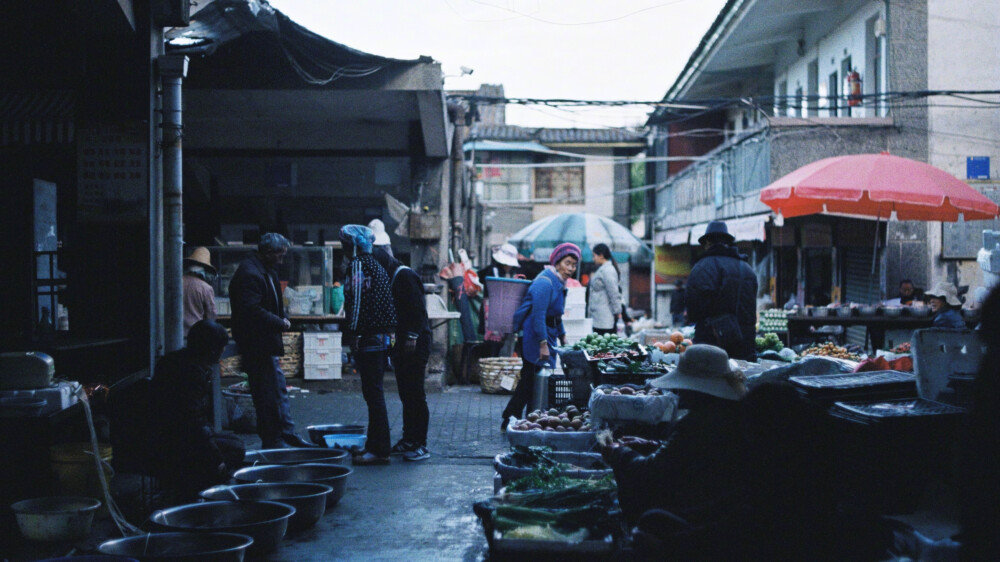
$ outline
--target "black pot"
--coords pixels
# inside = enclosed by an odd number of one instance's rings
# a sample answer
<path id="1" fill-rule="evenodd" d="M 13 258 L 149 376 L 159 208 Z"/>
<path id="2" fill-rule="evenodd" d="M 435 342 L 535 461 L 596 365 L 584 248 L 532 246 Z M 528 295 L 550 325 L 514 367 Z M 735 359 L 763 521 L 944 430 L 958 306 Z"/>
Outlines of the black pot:
<path id="1" fill-rule="evenodd" d="M 329 485 L 306 482 L 286 482 L 264 483 L 257 483 L 229 486 L 223 485 L 212 487 L 201 492 L 200 496 L 210 501 L 274 501 L 293 506 L 296 511 L 289 521 L 288 528 L 289 532 L 302 530 L 314 526 L 325 512 L 327 496 L 333 492 L 333 488 Z"/>
<path id="2" fill-rule="evenodd" d="M 364 425 L 348 424 L 325 424 L 323 425 L 311 425 L 306 428 L 310 438 L 315 444 L 325 447 L 326 443 L 324 439 L 324 435 L 343 434 L 349 434 L 364 435 L 366 429 Z"/>
<path id="3" fill-rule="evenodd" d="M 246 550 L 254 541 L 250 536 L 230 533 L 210 533 L 168 532 L 136 536 L 106 541 L 99 546 L 99 552 L 108 555 L 125 556 L 145 562 L 176 562 L 184 560 L 196 560 L 208 562 L 242 562 Z"/>
<path id="4" fill-rule="evenodd" d="M 310 482 L 328 485 L 333 488 L 333 492 L 327 496 L 326 506 L 328 510 L 337 504 L 345 492 L 347 476 L 353 472 L 351 468 L 345 466 L 329 464 L 308 463 L 295 465 L 266 465 L 244 468 L 235 472 L 233 476 L 236 481 L 242 483 L 269 482 Z"/>
<path id="5" fill-rule="evenodd" d="M 251 555 L 259 555 L 276 550 L 287 530 L 288 521 L 295 512 L 295 508 L 282 503 L 266 501 L 245 502 L 239 501 L 215 501 L 183 505 L 156 511 L 149 518 L 152 528 L 167 531 L 192 532 L 218 532 L 244 534 L 253 538 L 253 544 L 250 548 Z"/>
<path id="6" fill-rule="evenodd" d="M 294 465 L 308 463 L 315 463 L 347 465 L 350 461 L 350 456 L 348 452 L 342 449 L 331 448 L 327 449 L 305 448 L 287 448 L 283 449 L 250 450 L 245 453 L 244 464 L 248 466 L 269 465 Z"/>

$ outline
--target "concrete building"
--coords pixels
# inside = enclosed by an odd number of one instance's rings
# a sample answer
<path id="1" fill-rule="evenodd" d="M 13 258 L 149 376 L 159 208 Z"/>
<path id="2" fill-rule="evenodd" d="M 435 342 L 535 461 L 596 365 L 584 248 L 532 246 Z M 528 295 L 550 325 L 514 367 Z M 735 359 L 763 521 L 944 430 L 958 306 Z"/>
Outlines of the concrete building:
<path id="1" fill-rule="evenodd" d="M 753 254 L 762 290 L 781 303 L 794 294 L 801 304 L 827 304 L 821 301 L 872 302 L 893 295 L 900 279 L 910 278 L 921 288 L 946 279 L 960 286 L 978 286 L 984 282 L 975 260 L 982 229 L 995 227 L 991 221 L 960 223 L 889 222 L 820 215 L 786 220 L 783 227 L 775 225 L 769 209 L 758 200 L 761 187 L 810 162 L 830 156 L 883 151 L 935 165 L 967 181 L 986 195 L 998 201 L 996 161 L 1000 150 L 1000 115 L 987 104 L 964 98 L 913 95 L 928 90 L 998 90 L 1000 74 L 984 70 L 1000 63 L 995 45 L 1000 37 L 1000 18 L 985 0 L 887 2 L 878 0 L 798 2 L 790 0 L 732 0 L 727 3 L 663 99 L 703 106 L 701 110 L 658 108 L 649 119 L 651 156 L 692 157 L 689 161 L 650 164 L 649 175 L 656 182 L 654 238 L 660 275 L 656 279 L 656 315 L 665 321 L 673 279 L 683 277 L 685 260 L 689 266 L 696 241 L 709 220 L 727 220 L 745 250 Z M 978 100 L 997 102 L 997 96 L 974 96 Z M 987 172 L 971 172 L 988 161 Z M 727 103 L 700 100 L 742 100 Z"/>

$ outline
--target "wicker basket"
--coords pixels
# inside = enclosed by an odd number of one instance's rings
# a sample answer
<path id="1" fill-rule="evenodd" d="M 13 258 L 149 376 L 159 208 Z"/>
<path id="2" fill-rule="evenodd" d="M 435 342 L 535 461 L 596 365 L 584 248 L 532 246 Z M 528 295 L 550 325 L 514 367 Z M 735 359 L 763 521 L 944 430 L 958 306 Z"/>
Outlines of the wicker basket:
<path id="1" fill-rule="evenodd" d="M 479 359 L 479 380 L 481 388 L 484 393 L 497 394 L 511 394 L 519 381 L 522 364 L 521 358 L 493 357 Z M 514 383 L 510 390 L 505 389 L 501 384 L 503 378 L 509 376 L 514 377 Z"/>
<path id="2" fill-rule="evenodd" d="M 279 358 L 279 364 L 286 378 L 296 377 L 301 374 L 303 362 L 303 338 L 301 332 L 287 332 L 282 334 L 284 349 L 284 355 Z M 221 376 L 239 376 L 243 373 L 241 355 L 236 355 L 220 360 L 220 366 Z"/>

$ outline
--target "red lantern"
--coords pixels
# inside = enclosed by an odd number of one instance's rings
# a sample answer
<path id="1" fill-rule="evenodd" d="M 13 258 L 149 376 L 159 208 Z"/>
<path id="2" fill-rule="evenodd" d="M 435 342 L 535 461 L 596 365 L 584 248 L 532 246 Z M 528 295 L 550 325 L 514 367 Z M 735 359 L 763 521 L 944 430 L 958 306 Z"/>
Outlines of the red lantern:
<path id="1" fill-rule="evenodd" d="M 848 106 L 851 107 L 861 105 L 862 101 L 862 79 L 858 72 L 854 70 L 847 75 Z"/>

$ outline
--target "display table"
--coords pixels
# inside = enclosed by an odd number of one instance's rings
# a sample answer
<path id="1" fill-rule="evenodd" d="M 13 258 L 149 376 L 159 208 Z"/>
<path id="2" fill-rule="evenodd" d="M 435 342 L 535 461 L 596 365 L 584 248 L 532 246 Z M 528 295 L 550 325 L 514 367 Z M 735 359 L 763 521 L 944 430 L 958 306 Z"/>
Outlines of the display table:
<path id="1" fill-rule="evenodd" d="M 819 317 L 800 315 L 789 315 L 787 319 L 790 336 L 801 335 L 808 333 L 808 326 L 824 326 L 828 325 L 848 327 L 861 326 L 866 328 L 866 343 L 870 342 L 873 350 L 882 349 L 885 343 L 885 331 L 891 329 L 904 329 L 913 330 L 932 327 L 932 316 L 919 317 L 905 316 L 896 317 L 878 316 L 857 316 L 843 317 L 837 316 Z"/>

